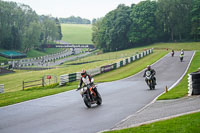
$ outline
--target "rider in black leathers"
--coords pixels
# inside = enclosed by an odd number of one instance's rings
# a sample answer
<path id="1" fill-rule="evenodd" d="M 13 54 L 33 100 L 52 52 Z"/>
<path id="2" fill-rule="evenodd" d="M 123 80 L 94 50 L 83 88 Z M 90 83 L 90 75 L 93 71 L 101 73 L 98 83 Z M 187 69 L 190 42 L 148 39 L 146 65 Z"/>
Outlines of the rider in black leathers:
<path id="1" fill-rule="evenodd" d="M 146 72 L 149 71 L 150 71 L 155 85 L 157 85 L 155 76 L 156 72 L 154 69 L 153 70 L 149 64 L 147 67 L 147 68 L 144 73 L 143 77 L 146 77 Z M 147 84 L 147 79 L 145 79 L 145 80 Z"/>

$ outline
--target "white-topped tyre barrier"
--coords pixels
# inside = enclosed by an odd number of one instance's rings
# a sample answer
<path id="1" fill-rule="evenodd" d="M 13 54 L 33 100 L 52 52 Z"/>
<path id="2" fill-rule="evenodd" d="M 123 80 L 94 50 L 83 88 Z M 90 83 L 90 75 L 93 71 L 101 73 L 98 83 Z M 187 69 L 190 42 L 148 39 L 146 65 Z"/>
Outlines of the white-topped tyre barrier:
<path id="1" fill-rule="evenodd" d="M 194 95 L 200 95 L 200 72 L 193 72 L 189 74 L 188 83 L 189 81 L 188 86 L 188 90 L 189 88 L 188 94 L 189 96 Z"/>
<path id="2" fill-rule="evenodd" d="M 0 93 L 3 93 L 4 91 L 4 84 L 0 84 Z"/>

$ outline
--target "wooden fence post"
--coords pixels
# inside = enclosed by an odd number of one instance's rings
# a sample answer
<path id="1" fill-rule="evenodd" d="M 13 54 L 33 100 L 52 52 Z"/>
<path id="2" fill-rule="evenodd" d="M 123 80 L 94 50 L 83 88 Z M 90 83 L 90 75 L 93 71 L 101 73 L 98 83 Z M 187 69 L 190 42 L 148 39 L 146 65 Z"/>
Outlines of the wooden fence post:
<path id="1" fill-rule="evenodd" d="M 24 90 L 24 80 L 23 83 L 22 88 L 23 86 L 22 90 Z"/>
<path id="2" fill-rule="evenodd" d="M 44 76 L 42 79 L 42 85 L 44 88 Z"/>

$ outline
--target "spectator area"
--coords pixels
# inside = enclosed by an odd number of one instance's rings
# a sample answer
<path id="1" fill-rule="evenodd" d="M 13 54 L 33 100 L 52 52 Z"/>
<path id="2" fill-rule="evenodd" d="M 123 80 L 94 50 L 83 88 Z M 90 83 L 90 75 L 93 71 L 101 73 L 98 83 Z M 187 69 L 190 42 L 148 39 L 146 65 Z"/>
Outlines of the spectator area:
<path id="1" fill-rule="evenodd" d="M 21 52 L 11 51 L 2 51 L 4 52 L 0 52 L 0 56 L 4 56 L 2 57 L 13 59 L 26 57 L 26 54 L 20 53 Z"/>

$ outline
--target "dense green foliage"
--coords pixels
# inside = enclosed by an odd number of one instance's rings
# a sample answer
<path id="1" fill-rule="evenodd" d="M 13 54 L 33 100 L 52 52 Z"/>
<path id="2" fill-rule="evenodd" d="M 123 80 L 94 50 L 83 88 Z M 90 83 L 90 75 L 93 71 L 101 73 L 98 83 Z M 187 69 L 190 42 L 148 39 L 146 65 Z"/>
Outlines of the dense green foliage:
<path id="1" fill-rule="evenodd" d="M 10 2 L 2 1 L 0 0 L 0 48 L 11 50 L 12 49 L 19 50 L 24 52 L 28 52 L 29 50 L 33 48 L 37 48 L 43 43 L 47 43 L 48 41 L 52 41 L 57 39 L 61 39 L 62 36 L 61 31 L 61 27 L 58 20 L 55 19 L 48 16 L 40 16 L 35 13 L 28 5 L 20 4 L 18 4 L 14 2 Z"/>
<path id="2" fill-rule="evenodd" d="M 59 20 L 61 23 L 74 24 L 91 24 L 90 20 L 79 17 L 71 16 L 72 17 L 64 18 L 59 18 Z"/>
<path id="3" fill-rule="evenodd" d="M 156 42 L 171 42 L 196 40 L 196 41 L 200 40 L 200 14 L 199 16 L 200 8 L 200 4 L 199 0 L 159 0 L 155 1 L 145 0 L 147 1 L 142 1 L 136 5 L 134 4 L 130 7 L 124 5 L 120 5 L 114 10 L 110 12 L 104 17 L 95 21 L 93 24 L 93 28 L 92 40 L 96 46 L 104 51 L 114 51 L 128 48 L 133 47 L 140 45 L 148 44 Z"/>
<path id="4" fill-rule="evenodd" d="M 116 10 L 114 10 L 108 13 L 103 19 L 97 20 L 97 22 L 93 24 L 93 36 L 92 41 L 93 41 L 95 45 L 96 43 L 98 48 L 102 48 L 105 51 L 114 51 L 121 50 L 125 48 L 127 48 L 129 47 L 125 45 L 128 44 L 128 40 L 127 31 L 128 30 L 131 23 L 130 17 L 130 12 L 131 12 L 130 8 L 124 5 L 119 5 Z"/>

